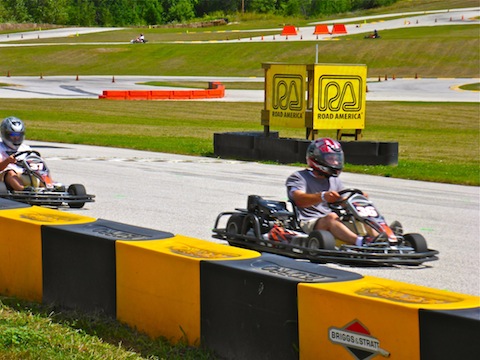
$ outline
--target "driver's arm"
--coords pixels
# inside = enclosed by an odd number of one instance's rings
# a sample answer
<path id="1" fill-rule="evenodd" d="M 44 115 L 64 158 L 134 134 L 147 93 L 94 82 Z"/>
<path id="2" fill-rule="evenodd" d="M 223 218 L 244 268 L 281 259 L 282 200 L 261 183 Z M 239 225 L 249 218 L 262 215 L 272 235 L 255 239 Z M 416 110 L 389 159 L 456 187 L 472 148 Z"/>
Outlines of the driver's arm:
<path id="1" fill-rule="evenodd" d="M 334 202 L 340 199 L 340 195 L 335 191 L 328 191 L 317 193 L 307 193 L 303 191 L 299 190 L 295 190 L 291 192 L 291 196 L 296 206 L 301 207 L 307 207 L 318 204 L 322 202 L 327 202 L 329 203 Z"/>
<path id="2" fill-rule="evenodd" d="M 9 156 L 2 161 L 0 163 L 0 171 L 3 171 L 9 164 L 16 163 L 16 158 L 12 155 L 10 156 Z"/>

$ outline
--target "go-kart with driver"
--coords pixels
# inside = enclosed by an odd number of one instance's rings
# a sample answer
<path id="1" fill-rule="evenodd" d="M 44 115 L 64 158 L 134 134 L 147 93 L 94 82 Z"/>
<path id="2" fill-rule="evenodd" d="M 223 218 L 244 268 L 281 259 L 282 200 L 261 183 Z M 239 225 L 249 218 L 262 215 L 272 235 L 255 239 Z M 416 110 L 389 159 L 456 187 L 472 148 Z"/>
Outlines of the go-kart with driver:
<path id="1" fill-rule="evenodd" d="M 0 182 L 0 197 L 34 205 L 53 206 L 57 207 L 65 204 L 72 208 L 82 208 L 86 202 L 93 202 L 95 196 L 87 193 L 83 184 L 72 184 L 67 187 L 60 183 L 54 182 L 51 176 L 50 171 L 39 152 L 31 150 L 17 152 L 13 155 L 16 159 L 16 165 L 22 168 L 23 172 L 21 176 L 22 181 L 25 187 L 24 190 L 9 190 L 4 182 Z"/>
<path id="2" fill-rule="evenodd" d="M 428 249 L 426 241 L 422 235 L 415 233 L 404 235 L 401 224 L 395 221 L 390 227 L 372 202 L 359 189 L 345 189 L 338 178 L 344 166 L 344 155 L 340 143 L 330 138 L 321 138 L 313 141 L 308 147 L 306 154 L 307 169 L 294 172 L 286 181 L 289 203 L 265 199 L 254 194 L 248 197 L 247 209 L 238 209 L 234 212 L 224 212 L 218 215 L 213 229 L 214 237 L 228 241 L 232 245 L 309 259 L 318 262 L 326 262 L 330 261 L 348 263 L 391 264 L 417 265 L 427 261 L 437 260 L 437 251 Z"/>
<path id="3" fill-rule="evenodd" d="M 330 232 L 323 230 L 315 230 L 307 235 L 299 226 L 294 205 L 286 202 L 266 199 L 256 195 L 249 195 L 246 209 L 237 208 L 232 212 L 223 212 L 218 215 L 213 230 L 215 238 L 225 240 L 231 245 L 266 252 L 271 252 L 295 258 L 303 258 L 315 262 L 334 262 L 348 264 L 379 265 L 419 265 L 425 262 L 437 260 L 438 251 L 429 249 L 426 240 L 421 234 L 415 233 L 402 234 L 400 223 L 395 222 L 395 228 L 390 227 L 374 205 L 359 189 L 346 189 L 340 192 L 341 200 L 329 205 L 332 209 L 347 226 L 360 236 L 366 235 L 369 227 L 380 233 L 375 242 L 361 246 L 347 244 L 335 238 Z"/>
<path id="4" fill-rule="evenodd" d="M 94 195 L 87 194 L 84 186 L 80 184 L 72 184 L 67 188 L 62 184 L 54 182 L 45 162 L 37 151 L 32 150 L 29 146 L 24 144 L 26 128 L 22 120 L 13 115 L 2 120 L 0 127 L 1 140 L 0 145 L 0 160 L 1 166 L 0 197 L 9 199 L 33 205 L 53 206 L 57 207 L 66 204 L 72 208 L 82 208 L 86 202 L 94 202 Z"/>

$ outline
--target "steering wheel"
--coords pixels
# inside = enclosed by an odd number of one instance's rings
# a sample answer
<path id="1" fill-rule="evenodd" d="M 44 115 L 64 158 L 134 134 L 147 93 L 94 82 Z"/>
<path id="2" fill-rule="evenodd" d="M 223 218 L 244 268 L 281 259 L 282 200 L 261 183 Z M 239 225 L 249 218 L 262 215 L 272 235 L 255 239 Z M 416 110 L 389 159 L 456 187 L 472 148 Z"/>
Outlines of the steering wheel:
<path id="1" fill-rule="evenodd" d="M 28 154 L 26 155 L 34 154 L 40 157 L 41 156 L 39 152 L 34 150 L 24 150 L 26 151 L 22 151 L 14 154 L 13 156 L 16 158 L 20 157 L 21 155 Z"/>
<path id="2" fill-rule="evenodd" d="M 341 190 L 337 193 L 343 197 L 336 201 L 328 203 L 328 205 L 331 209 L 335 210 L 339 210 L 343 209 L 342 204 L 356 194 L 360 194 L 363 195 L 363 193 L 361 190 L 353 188 L 349 188 Z M 346 196 L 342 196 L 342 195 L 347 194 Z"/>

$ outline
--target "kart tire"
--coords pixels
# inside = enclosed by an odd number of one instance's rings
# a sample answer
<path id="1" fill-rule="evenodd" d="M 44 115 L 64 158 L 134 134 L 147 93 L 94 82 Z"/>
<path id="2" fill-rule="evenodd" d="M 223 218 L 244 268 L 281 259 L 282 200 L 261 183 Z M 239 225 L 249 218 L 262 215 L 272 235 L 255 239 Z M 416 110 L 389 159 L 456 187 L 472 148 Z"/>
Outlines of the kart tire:
<path id="1" fill-rule="evenodd" d="M 426 240 L 421 234 L 416 233 L 412 233 L 410 234 L 405 234 L 404 237 L 405 245 L 410 246 L 413 248 L 416 253 L 420 253 L 427 252 L 428 248 Z"/>
<path id="2" fill-rule="evenodd" d="M 8 189 L 6 185 L 2 180 L 0 183 L 0 196 L 5 196 L 9 194 L 9 193 Z"/>
<path id="3" fill-rule="evenodd" d="M 335 250 L 335 238 L 330 232 L 322 230 L 314 230 L 309 234 L 307 242 L 307 248 L 317 250 L 319 249 L 326 250 Z M 311 252 L 312 256 L 316 252 Z"/>
<path id="4" fill-rule="evenodd" d="M 68 187 L 68 193 L 71 195 L 78 195 L 83 196 L 87 194 L 85 187 L 81 184 L 73 184 Z M 70 203 L 67 205 L 71 208 L 81 208 L 84 206 L 85 202 L 79 202 L 77 203 Z"/>
<path id="5" fill-rule="evenodd" d="M 245 216 L 240 214 L 234 214 L 232 215 L 231 215 L 227 222 L 226 229 L 227 237 L 228 239 L 228 234 L 239 235 L 241 235 L 241 231 L 243 224 Z"/>

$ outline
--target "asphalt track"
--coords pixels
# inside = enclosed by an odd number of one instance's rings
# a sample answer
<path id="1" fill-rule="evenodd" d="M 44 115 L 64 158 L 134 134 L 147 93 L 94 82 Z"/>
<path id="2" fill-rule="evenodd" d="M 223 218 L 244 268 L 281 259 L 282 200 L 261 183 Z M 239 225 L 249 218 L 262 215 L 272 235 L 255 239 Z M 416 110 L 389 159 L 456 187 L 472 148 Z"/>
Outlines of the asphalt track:
<path id="1" fill-rule="evenodd" d="M 245 207 L 248 195 L 255 194 L 275 199 L 286 200 L 285 178 L 298 168 L 290 166 L 261 164 L 250 162 L 186 156 L 123 149 L 30 141 L 28 143 L 41 152 L 45 158 L 55 180 L 68 184 L 83 183 L 89 192 L 97 196 L 95 203 L 87 203 L 84 209 L 75 210 L 65 209 L 76 213 L 175 233 L 196 238 L 213 241 L 211 229 L 219 212 Z M 440 260 L 417 268 L 371 268 L 345 267 L 355 272 L 469 294 L 480 296 L 480 265 L 479 222 L 480 196 L 478 187 L 462 186 L 344 173 L 342 178 L 346 186 L 359 188 L 369 193 L 370 197 L 388 221 L 398 220 L 402 222 L 406 231 L 423 233 L 430 247 L 440 251 Z"/>
<path id="2" fill-rule="evenodd" d="M 289 166 L 264 164 L 110 148 L 26 141 L 43 154 L 56 180 L 67 184 L 83 182 L 88 192 L 97 195 L 97 201 L 78 210 L 64 209 L 76 213 L 161 230 L 212 241 L 211 230 L 218 213 L 240 207 L 245 207 L 248 194 L 255 194 L 277 199 L 285 199 L 284 181 L 289 174 L 299 168 Z M 426 237 L 430 247 L 440 251 L 440 260 L 420 267 L 408 268 L 380 268 L 346 267 L 330 264 L 326 266 L 345 268 L 360 273 L 457 292 L 480 296 L 480 252 L 479 237 L 480 191 L 478 187 L 459 186 L 345 173 L 341 176 L 346 186 L 359 188 L 369 193 L 370 197 L 389 221 L 400 220 L 407 232 L 420 232 Z M 109 77 L 82 77 L 78 80 L 72 77 L 27 78 L 11 76 L 0 78 L 0 82 L 12 83 L 16 86 L 0 87 L 0 98 L 96 98 L 104 90 L 131 85 L 150 77 L 115 77 L 115 82 Z M 454 90 L 453 87 L 469 82 L 478 82 L 478 79 L 398 79 L 380 82 L 370 81 L 366 100 L 391 100 L 460 101 L 479 102 L 478 93 Z M 258 101 L 263 92 L 228 92 L 223 101 Z M 223 78 L 208 78 L 204 81 L 229 81 Z M 264 81 L 251 78 L 247 81 Z"/>

